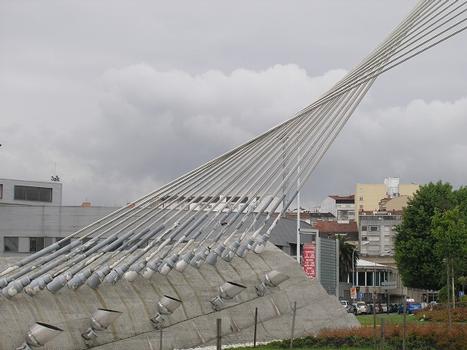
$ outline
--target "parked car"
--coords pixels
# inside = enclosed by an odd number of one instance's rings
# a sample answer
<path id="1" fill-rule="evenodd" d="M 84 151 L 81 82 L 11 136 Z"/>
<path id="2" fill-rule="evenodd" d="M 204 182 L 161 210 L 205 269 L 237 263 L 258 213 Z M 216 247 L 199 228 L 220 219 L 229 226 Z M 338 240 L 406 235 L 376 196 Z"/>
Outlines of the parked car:
<path id="1" fill-rule="evenodd" d="M 376 303 L 374 307 L 376 308 L 376 313 L 381 313 L 383 312 L 382 305 L 380 303 Z"/>
<path id="2" fill-rule="evenodd" d="M 354 305 L 356 309 L 356 314 L 367 314 L 369 309 L 368 308 L 367 304 L 363 301 L 359 301 L 354 304 Z"/>
<path id="3" fill-rule="evenodd" d="M 367 304 L 369 311 L 368 309 L 368 313 L 372 314 L 375 309 L 375 313 L 382 313 L 382 305 L 378 303 L 377 304 L 369 303 L 371 304 Z"/>
<path id="4" fill-rule="evenodd" d="M 386 303 L 382 303 L 384 304 L 381 304 L 381 312 L 384 313 L 390 312 L 389 311 L 389 307 Z"/>
<path id="5" fill-rule="evenodd" d="M 347 312 L 352 313 L 355 315 L 357 315 L 357 310 L 355 305 L 353 304 L 349 304 L 349 306 L 347 310 Z"/>
<path id="6" fill-rule="evenodd" d="M 422 309 L 422 305 L 419 303 L 412 302 L 408 302 L 407 305 L 406 313 L 411 314 L 415 313 L 417 311 Z M 400 314 L 404 313 L 403 312 L 404 305 L 402 303 L 399 307 L 398 313 Z"/>
<path id="7" fill-rule="evenodd" d="M 351 303 L 346 300 L 340 300 L 341 305 L 343 305 L 348 313 L 351 313 L 356 314 L 356 310 L 355 306 L 351 304 Z"/>
<path id="8" fill-rule="evenodd" d="M 407 306 L 408 313 L 412 314 L 422 309 L 422 307 L 421 303 L 409 303 L 408 308 Z"/>
<path id="9" fill-rule="evenodd" d="M 389 312 L 392 313 L 397 313 L 399 308 L 399 305 L 397 304 L 390 304 Z"/>

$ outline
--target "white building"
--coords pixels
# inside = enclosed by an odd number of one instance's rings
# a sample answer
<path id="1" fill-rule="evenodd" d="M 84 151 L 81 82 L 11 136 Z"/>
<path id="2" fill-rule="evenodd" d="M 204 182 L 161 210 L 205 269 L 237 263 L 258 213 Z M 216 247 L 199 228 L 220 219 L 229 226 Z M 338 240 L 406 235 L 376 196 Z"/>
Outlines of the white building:
<path id="1" fill-rule="evenodd" d="M 361 212 L 359 216 L 360 248 L 360 252 L 362 256 L 393 256 L 394 252 L 396 231 L 396 226 L 402 222 L 402 211 L 393 211 L 389 212 L 385 211 L 376 211 L 374 212 Z"/>
<path id="2" fill-rule="evenodd" d="M 320 212 L 325 213 L 332 213 L 337 219 L 337 223 L 348 223 L 351 221 L 355 220 L 355 202 L 354 195 L 342 196 L 335 195 L 331 195 L 326 198 L 321 204 Z"/>
<path id="3" fill-rule="evenodd" d="M 118 208 L 106 207 L 73 206 L 21 205 L 0 205 L 0 255 L 15 255 L 19 253 L 33 253 L 51 244 L 112 212 Z"/>
<path id="4" fill-rule="evenodd" d="M 30 181 L 10 179 L 0 179 L 0 205 L 36 205 L 59 206 L 62 204 L 62 184 L 58 182 L 48 182 Z"/>

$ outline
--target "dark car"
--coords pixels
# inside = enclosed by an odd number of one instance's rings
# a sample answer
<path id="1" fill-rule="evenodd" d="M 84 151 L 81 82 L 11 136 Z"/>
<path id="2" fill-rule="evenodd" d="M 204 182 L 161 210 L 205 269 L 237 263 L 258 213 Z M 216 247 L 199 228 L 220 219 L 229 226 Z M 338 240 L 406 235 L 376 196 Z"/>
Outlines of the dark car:
<path id="1" fill-rule="evenodd" d="M 347 312 L 350 313 L 356 314 L 357 312 L 356 307 L 347 301 L 345 300 L 340 300 L 341 305 L 344 306 Z"/>
<path id="2" fill-rule="evenodd" d="M 389 312 L 392 313 L 397 313 L 399 308 L 399 305 L 397 304 L 390 304 L 390 307 Z"/>
<path id="3" fill-rule="evenodd" d="M 347 312 L 349 313 L 353 313 L 355 315 L 357 314 L 357 310 L 355 306 L 356 305 L 350 304 L 346 307 Z"/>

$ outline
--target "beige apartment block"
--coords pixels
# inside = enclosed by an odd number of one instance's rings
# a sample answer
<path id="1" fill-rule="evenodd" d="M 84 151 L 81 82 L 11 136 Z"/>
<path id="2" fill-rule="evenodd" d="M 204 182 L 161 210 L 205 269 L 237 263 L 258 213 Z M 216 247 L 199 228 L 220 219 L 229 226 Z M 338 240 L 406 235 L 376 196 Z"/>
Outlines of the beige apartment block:
<path id="1" fill-rule="evenodd" d="M 388 197 L 388 187 L 383 183 L 379 184 L 357 184 L 355 192 L 355 209 L 357 212 L 364 211 L 377 211 L 379 208 L 379 204 L 382 199 Z M 399 184 L 399 196 L 411 196 L 418 190 L 419 186 L 418 184 Z M 356 219 L 358 220 L 358 215 L 356 215 Z"/>

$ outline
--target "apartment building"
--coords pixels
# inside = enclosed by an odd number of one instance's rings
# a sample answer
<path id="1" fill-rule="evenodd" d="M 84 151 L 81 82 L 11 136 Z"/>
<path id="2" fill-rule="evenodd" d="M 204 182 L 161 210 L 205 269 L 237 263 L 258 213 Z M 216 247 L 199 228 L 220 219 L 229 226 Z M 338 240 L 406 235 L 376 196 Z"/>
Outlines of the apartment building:
<path id="1" fill-rule="evenodd" d="M 354 195 L 343 196 L 335 195 L 330 195 L 321 203 L 321 207 L 320 211 L 324 213 L 329 213 L 333 214 L 336 218 L 338 223 L 348 223 L 351 221 L 355 220 L 355 200 Z"/>
<path id="2" fill-rule="evenodd" d="M 356 186 L 355 195 L 355 210 L 358 212 L 366 211 L 366 212 L 379 210 L 380 201 L 385 198 L 394 198 L 403 196 L 410 197 L 418 190 L 419 186 L 418 184 L 400 184 L 400 179 L 396 177 L 389 177 L 384 180 L 384 183 L 378 184 L 362 184 L 358 183 Z M 357 223 L 359 219 L 359 214 L 356 217 Z"/>

